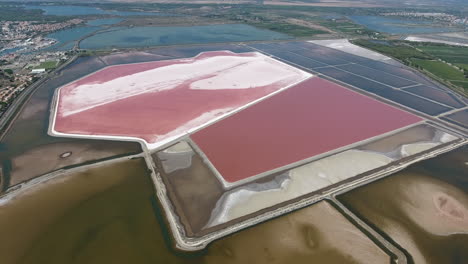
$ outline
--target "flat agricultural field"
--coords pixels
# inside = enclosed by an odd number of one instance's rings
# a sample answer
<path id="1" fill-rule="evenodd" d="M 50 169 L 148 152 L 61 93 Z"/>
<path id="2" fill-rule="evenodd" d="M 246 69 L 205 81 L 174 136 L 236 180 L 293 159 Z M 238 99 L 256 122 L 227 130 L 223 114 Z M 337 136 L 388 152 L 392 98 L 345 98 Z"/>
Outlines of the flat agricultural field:
<path id="1" fill-rule="evenodd" d="M 466 79 L 462 71 L 455 68 L 443 62 L 439 61 L 431 61 L 425 60 L 413 59 L 412 61 L 426 70 L 430 72 L 435 75 L 450 81 L 465 81 Z"/>
<path id="2" fill-rule="evenodd" d="M 468 48 L 466 47 L 458 47 L 439 45 L 432 46 L 430 45 L 426 45 L 428 46 L 420 45 L 422 46 L 418 46 L 418 48 L 429 54 L 433 55 L 442 59 L 450 63 L 467 63 L 468 61 Z"/>
<path id="3" fill-rule="evenodd" d="M 57 67 L 57 63 L 59 62 L 56 61 L 47 61 L 42 63 L 38 66 L 34 68 L 38 69 L 42 68 L 47 69 L 53 69 Z"/>

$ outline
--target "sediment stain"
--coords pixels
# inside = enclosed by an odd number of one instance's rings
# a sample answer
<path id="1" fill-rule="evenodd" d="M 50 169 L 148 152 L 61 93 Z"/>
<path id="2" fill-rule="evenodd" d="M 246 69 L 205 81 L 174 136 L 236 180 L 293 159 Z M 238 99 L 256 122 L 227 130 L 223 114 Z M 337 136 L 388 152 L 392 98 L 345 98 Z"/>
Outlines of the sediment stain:
<path id="1" fill-rule="evenodd" d="M 468 262 L 468 208 L 467 175 L 468 148 L 464 147 L 457 150 L 433 159 L 419 163 L 403 171 L 378 182 L 363 187 L 344 195 L 340 199 L 366 221 L 373 225 L 397 243 L 408 252 L 415 263 L 463 263 Z"/>
<path id="2" fill-rule="evenodd" d="M 326 202 L 322 202 L 232 235 L 214 243 L 208 250 L 208 254 L 204 258 L 207 264 L 217 263 L 300 263 L 390 263 L 390 257 L 383 252 L 368 238 L 342 216 L 339 212 Z"/>

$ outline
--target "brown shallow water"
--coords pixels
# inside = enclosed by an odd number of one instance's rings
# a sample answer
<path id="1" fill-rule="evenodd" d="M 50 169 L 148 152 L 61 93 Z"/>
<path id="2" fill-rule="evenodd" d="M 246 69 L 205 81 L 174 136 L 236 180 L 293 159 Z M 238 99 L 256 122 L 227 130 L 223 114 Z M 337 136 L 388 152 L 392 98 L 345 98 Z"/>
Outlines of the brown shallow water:
<path id="1" fill-rule="evenodd" d="M 36 176 L 44 174 L 65 167 L 88 162 L 104 159 L 121 154 L 132 152 L 138 152 L 138 147 L 134 143 L 124 142 L 117 144 L 109 144 L 109 142 L 87 140 L 89 141 L 75 141 L 60 143 L 53 143 L 30 149 L 24 153 L 11 159 L 12 167 L 10 173 L 10 184 L 11 186 L 30 179 Z"/>
<path id="2" fill-rule="evenodd" d="M 181 218 L 181 221 L 184 226 L 188 236 L 192 236 L 200 232 L 207 223 L 216 204 L 223 192 L 223 189 L 216 177 L 209 169 L 200 156 L 192 151 L 185 153 L 165 153 L 162 151 L 153 155 L 157 167 L 166 183 L 171 201 L 174 206 L 177 213 Z M 168 163 L 173 162 L 175 166 L 178 159 L 186 159 L 189 158 L 189 162 L 188 166 L 182 166 L 174 171 L 166 172 L 162 165 L 162 162 Z"/>
<path id="3" fill-rule="evenodd" d="M 49 113 L 50 105 L 55 89 L 68 82 L 105 66 L 98 58 L 80 58 L 67 67 L 57 76 L 49 80 L 39 87 L 23 107 L 9 128 L 0 139 L 0 163 L 3 170 L 3 175 L 0 186 L 0 192 L 17 183 L 28 180 L 45 173 L 68 166 L 126 154 L 140 152 L 142 148 L 136 143 L 95 140 L 72 139 L 52 137 L 47 134 L 49 119 Z M 63 159 L 58 156 L 66 152 L 73 152 L 68 159 Z"/>
<path id="4" fill-rule="evenodd" d="M 2 263 L 19 263 L 24 256 L 24 262 L 34 262 L 34 259 L 29 259 L 29 255 L 33 254 L 39 246 L 43 250 L 57 248 L 56 253 L 66 254 L 65 248 L 61 247 L 70 244 L 72 238 L 77 244 L 93 230 L 98 219 L 102 219 L 102 214 L 107 215 L 119 208 L 121 213 L 128 213 L 128 217 L 132 218 L 132 209 L 124 206 L 135 198 L 126 196 L 123 192 L 118 198 L 112 195 L 114 189 L 126 185 L 135 174 L 135 182 L 139 183 L 144 187 L 148 185 L 149 179 L 138 175 L 145 175 L 145 164 L 140 160 L 132 160 L 113 165 L 76 172 L 53 179 L 17 194 L 14 198 L 7 201 L 3 199 L 0 205 L 0 231 L 1 235 L 0 252 Z M 108 205 L 99 203 L 99 197 L 108 193 Z M 152 194 L 150 189 L 142 189 L 140 193 L 148 197 Z M 52 261 L 55 254 L 45 254 L 42 258 Z M 75 214 L 84 206 L 89 209 L 85 214 Z M 96 201 L 90 207 L 86 207 L 87 201 Z M 65 224 L 66 230 L 61 229 L 61 223 Z M 84 226 L 89 229 L 79 229 Z M 38 256 L 37 261 L 42 259 Z M 141 184 L 142 180 L 145 184 Z"/>
<path id="5" fill-rule="evenodd" d="M 327 202 L 321 202 L 309 207 L 253 227 L 216 242 L 210 247 L 209 255 L 205 257 L 206 263 L 318 263 L 390 263 L 390 258 L 368 238 L 350 223 Z"/>
<path id="6" fill-rule="evenodd" d="M 310 263 L 315 260 L 319 263 L 388 263 L 390 258 L 333 208 L 325 202 L 320 203 L 243 231 L 216 242 L 204 251 L 189 255 L 175 252 L 168 246 L 166 229 L 158 222 L 152 200 L 155 194 L 143 160 L 131 160 L 75 173 L 52 180 L 46 184 L 16 196 L 15 200 L 0 205 L 0 253 L 3 263 L 49 263 L 178 263 Z"/>
<path id="7" fill-rule="evenodd" d="M 340 199 L 367 222 L 376 227 L 385 235 L 390 238 L 406 250 L 414 263 L 468 263 L 468 148 L 464 147 L 458 150 L 418 164 L 387 178 L 343 195 Z"/>

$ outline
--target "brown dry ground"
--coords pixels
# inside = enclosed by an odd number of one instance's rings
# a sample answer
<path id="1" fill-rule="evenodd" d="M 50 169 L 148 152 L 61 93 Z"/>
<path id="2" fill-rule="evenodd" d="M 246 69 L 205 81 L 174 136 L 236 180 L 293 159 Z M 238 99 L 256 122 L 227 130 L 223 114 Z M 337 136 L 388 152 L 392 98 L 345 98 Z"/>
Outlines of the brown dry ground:
<path id="1" fill-rule="evenodd" d="M 321 30 L 327 32 L 331 34 L 333 34 L 337 33 L 323 26 L 313 23 L 312 22 L 294 18 L 289 18 L 285 20 L 287 21 L 286 22 L 293 24 L 302 26 L 307 27 L 312 29 Z"/>
<path id="2" fill-rule="evenodd" d="M 468 146 L 431 160 L 420 163 L 404 171 L 372 184 L 358 189 L 340 197 L 348 206 L 365 220 L 375 226 L 385 235 L 392 239 L 408 252 L 412 260 L 416 263 L 468 263 Z"/>

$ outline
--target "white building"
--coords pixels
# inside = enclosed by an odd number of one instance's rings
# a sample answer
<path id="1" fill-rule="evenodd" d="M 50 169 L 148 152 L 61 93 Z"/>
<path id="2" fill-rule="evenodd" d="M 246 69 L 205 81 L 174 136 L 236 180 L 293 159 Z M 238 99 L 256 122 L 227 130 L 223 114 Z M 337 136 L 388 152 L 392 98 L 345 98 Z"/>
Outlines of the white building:
<path id="1" fill-rule="evenodd" d="M 34 69 L 30 72 L 33 74 L 38 74 L 46 72 L 46 69 L 44 68 L 37 68 L 39 69 Z"/>

